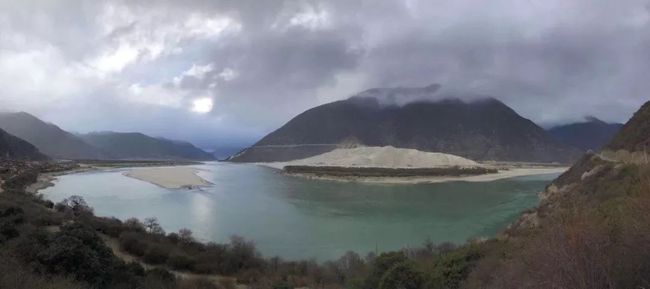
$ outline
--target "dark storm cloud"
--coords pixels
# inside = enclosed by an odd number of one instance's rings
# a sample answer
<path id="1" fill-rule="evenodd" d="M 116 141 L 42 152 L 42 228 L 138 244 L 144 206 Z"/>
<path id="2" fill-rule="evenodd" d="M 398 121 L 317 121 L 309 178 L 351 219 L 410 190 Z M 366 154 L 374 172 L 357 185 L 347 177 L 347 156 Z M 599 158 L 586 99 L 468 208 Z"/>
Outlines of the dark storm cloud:
<path id="1" fill-rule="evenodd" d="M 203 133 L 258 136 L 275 128 L 306 109 L 327 102 L 345 98 L 371 87 L 423 86 L 435 83 L 442 84 L 441 95 L 451 94 L 463 96 L 490 95 L 500 99 L 529 119 L 545 124 L 577 120 L 586 115 L 594 115 L 610 121 L 624 121 L 648 98 L 650 67 L 650 27 L 647 1 L 565 0 L 426 1 L 422 0 L 295 1 L 283 0 L 257 1 L 226 0 L 146 1 L 34 1 L 3 3 L 0 29 L 10 41 L 0 43 L 6 50 L 0 53 L 0 77 L 9 71 L 54 71 L 63 66 L 65 73 L 57 73 L 57 99 L 44 103 L 42 92 L 15 80 L 2 84 L 2 94 L 22 95 L 0 104 L 35 110 L 77 130 L 132 128 L 164 135 L 177 134 L 182 125 L 182 135 L 208 143 Z M 213 98 L 212 113 L 203 115 L 191 112 L 194 99 Z M 60 116 L 57 111 L 69 106 L 93 108 L 73 116 Z M 125 120 L 118 127 L 110 121 L 111 112 L 120 109 Z M 96 105 L 99 97 L 105 105 Z"/>

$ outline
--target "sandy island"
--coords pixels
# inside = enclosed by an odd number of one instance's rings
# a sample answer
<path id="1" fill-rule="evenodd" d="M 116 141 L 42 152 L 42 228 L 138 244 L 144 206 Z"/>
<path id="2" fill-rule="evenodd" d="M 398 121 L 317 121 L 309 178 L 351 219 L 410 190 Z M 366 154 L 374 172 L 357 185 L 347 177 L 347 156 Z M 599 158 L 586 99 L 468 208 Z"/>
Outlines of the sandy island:
<path id="1" fill-rule="evenodd" d="M 504 170 L 500 170 L 496 173 L 471 176 L 452 176 L 430 177 L 347 177 L 321 176 L 317 176 L 309 174 L 290 174 L 290 175 L 308 179 L 319 180 L 341 181 L 346 182 L 374 183 L 387 184 L 415 184 L 438 183 L 459 181 L 472 182 L 486 182 L 516 177 L 537 175 L 562 173 L 569 169 L 566 167 L 533 168 L 531 168 L 516 168 Z M 268 166 L 272 168 L 276 169 L 278 167 Z"/>
<path id="2" fill-rule="evenodd" d="M 200 177 L 197 173 L 197 169 L 189 167 L 154 167 L 150 168 L 140 168 L 132 169 L 124 173 L 125 176 L 129 177 L 154 184 L 164 188 L 172 189 L 191 188 L 211 185 L 211 183 Z"/>
<path id="3" fill-rule="evenodd" d="M 324 174 L 300 173 L 287 173 L 290 175 L 313 179 L 356 182 L 405 184 L 426 183 L 435 183 L 455 181 L 484 182 L 522 176 L 548 174 L 565 172 L 568 167 L 515 164 L 501 164 L 497 166 L 478 162 L 450 154 L 425 152 L 412 149 L 404 149 L 388 146 L 384 147 L 360 147 L 348 149 L 339 149 L 309 158 L 286 162 L 264 163 L 257 163 L 260 165 L 286 171 L 284 168 L 290 166 L 297 166 L 316 167 L 323 166 L 353 168 L 402 168 L 406 169 L 421 168 L 449 168 L 453 167 L 470 168 L 492 168 L 498 172 L 475 175 L 447 176 L 402 176 L 398 177 L 384 176 L 336 176 Z"/>

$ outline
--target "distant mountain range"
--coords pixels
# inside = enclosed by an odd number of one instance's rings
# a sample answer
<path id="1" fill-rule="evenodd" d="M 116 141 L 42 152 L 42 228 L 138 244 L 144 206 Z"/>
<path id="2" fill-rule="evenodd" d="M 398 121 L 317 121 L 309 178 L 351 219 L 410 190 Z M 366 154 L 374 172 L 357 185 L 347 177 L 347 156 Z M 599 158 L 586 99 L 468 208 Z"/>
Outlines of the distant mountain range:
<path id="1" fill-rule="evenodd" d="M 607 123 L 595 117 L 587 117 L 585 121 L 577 123 L 563 125 L 550 128 L 548 132 L 557 140 L 573 146 L 584 151 L 593 150 L 595 151 L 600 149 L 608 143 L 612 138 L 623 126 L 623 124 L 617 123 Z"/>
<path id="2" fill-rule="evenodd" d="M 168 160 L 214 160 L 213 156 L 187 142 L 177 141 L 151 137 L 140 133 L 123 133 L 107 132 L 76 135 L 66 131 L 53 124 L 47 123 L 30 114 L 23 112 L 16 113 L 0 113 L 0 128 L 32 145 L 45 155 L 55 159 L 68 159 L 72 160 L 93 159 L 105 160 L 118 159 L 145 159 Z"/>
<path id="3" fill-rule="evenodd" d="M 86 143 L 74 135 L 65 131 L 53 124 L 47 123 L 25 112 L 17 113 L 0 113 L 0 128 L 18 137 L 27 141 L 37 147 L 43 153 L 55 159 L 104 159 L 108 157 L 96 148 Z"/>
<path id="4" fill-rule="evenodd" d="M 214 156 L 196 147 L 190 143 L 186 142 L 170 140 L 162 138 L 155 138 L 139 133 L 98 132 L 100 133 L 94 133 L 79 135 L 80 138 L 87 143 L 99 149 L 112 158 L 123 159 L 173 159 L 196 160 L 215 160 Z"/>
<path id="5" fill-rule="evenodd" d="M 25 160 L 44 160 L 48 157 L 39 152 L 37 148 L 28 142 L 10 134 L 0 129 L 0 159 Z"/>
<path id="6" fill-rule="evenodd" d="M 454 98 L 446 98 L 436 101 L 424 100 L 437 92 L 438 86 L 433 85 L 420 88 L 384 88 L 368 90 L 348 99 L 319 106 L 306 111 L 291 120 L 286 124 L 263 138 L 253 146 L 233 156 L 229 160 L 237 162 L 254 162 L 287 161 L 316 155 L 343 146 L 390 146 L 417 149 L 423 151 L 448 153 L 480 161 L 550 162 L 569 163 L 578 158 L 583 152 L 555 139 L 533 122 L 522 117 L 506 105 L 493 98 L 483 98 L 467 102 Z M 399 99 L 411 99 L 409 103 L 399 103 Z"/>

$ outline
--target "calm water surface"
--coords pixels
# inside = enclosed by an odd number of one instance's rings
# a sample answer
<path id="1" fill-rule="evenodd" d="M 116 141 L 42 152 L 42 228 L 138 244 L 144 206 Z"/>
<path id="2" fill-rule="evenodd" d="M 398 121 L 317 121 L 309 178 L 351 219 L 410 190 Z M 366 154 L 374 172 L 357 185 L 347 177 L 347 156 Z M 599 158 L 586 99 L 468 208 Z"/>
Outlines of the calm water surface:
<path id="1" fill-rule="evenodd" d="M 419 245 L 428 237 L 435 242 L 451 241 L 459 243 L 476 236 L 492 236 L 516 218 L 521 211 L 537 204 L 537 195 L 557 174 L 522 177 L 482 183 L 456 182 L 435 184 L 401 185 L 366 184 L 308 180 L 284 175 L 275 170 L 247 164 L 211 163 L 195 167 L 203 170 L 200 175 L 216 185 L 199 190 L 170 190 L 123 176 L 125 169 L 60 176 L 53 186 L 42 191 L 45 196 L 54 201 L 59 201 L 71 195 L 82 195 L 99 216 L 114 216 L 121 219 L 132 217 L 143 218 L 156 216 L 168 232 L 189 227 L 200 240 L 224 242 L 232 235 L 239 235 L 255 241 L 259 250 L 266 256 L 278 255 L 290 259 L 315 257 L 320 260 L 335 259 L 351 249 L 362 254 L 372 251 L 384 251 Z"/>

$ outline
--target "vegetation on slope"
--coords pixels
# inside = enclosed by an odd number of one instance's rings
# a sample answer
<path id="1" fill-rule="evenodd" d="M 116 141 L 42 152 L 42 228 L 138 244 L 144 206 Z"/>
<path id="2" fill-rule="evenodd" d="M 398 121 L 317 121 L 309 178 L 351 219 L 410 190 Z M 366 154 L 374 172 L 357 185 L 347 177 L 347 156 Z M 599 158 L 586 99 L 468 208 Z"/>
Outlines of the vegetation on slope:
<path id="1" fill-rule="evenodd" d="M 0 159 L 8 159 L 31 160 L 44 160 L 48 158 L 45 155 L 41 154 L 35 146 L 26 141 L 12 135 L 0 129 Z"/>
<path id="2" fill-rule="evenodd" d="M 636 112 L 632 118 L 624 125 L 620 131 L 612 140 L 606 149 L 613 150 L 641 151 L 643 151 L 645 146 L 649 145 L 650 139 L 650 102 L 643 104 L 640 110 Z"/>

